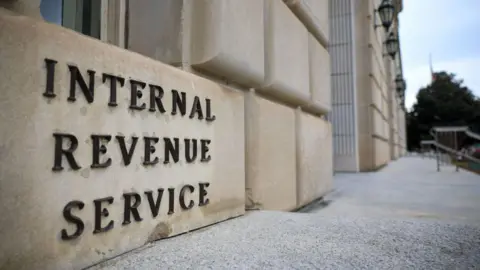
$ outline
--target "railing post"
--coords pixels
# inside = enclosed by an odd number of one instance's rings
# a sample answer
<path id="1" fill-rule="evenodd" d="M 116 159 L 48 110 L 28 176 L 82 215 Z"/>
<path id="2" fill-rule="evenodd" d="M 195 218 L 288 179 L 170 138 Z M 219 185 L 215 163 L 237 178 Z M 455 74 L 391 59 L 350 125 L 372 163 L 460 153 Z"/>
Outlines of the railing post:
<path id="1" fill-rule="evenodd" d="M 454 159 L 455 157 L 456 172 L 460 171 L 459 170 L 458 163 L 458 156 L 459 156 L 458 154 L 459 150 L 457 146 L 457 133 L 455 130 L 454 135 L 454 140 L 455 150 L 455 154 Z"/>
<path id="2" fill-rule="evenodd" d="M 437 172 L 441 171 L 440 170 L 440 159 L 438 145 L 439 144 L 438 141 L 438 134 L 439 133 L 435 132 L 435 151 L 437 166 Z"/>

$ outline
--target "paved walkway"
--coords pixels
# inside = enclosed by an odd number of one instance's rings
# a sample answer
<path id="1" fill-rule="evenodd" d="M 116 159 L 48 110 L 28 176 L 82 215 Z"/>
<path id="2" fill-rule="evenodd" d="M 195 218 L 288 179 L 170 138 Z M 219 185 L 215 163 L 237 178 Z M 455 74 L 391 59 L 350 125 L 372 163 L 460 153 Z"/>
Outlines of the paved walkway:
<path id="1" fill-rule="evenodd" d="M 299 213 L 289 213 L 269 211 L 259 211 L 187 234 L 160 241 L 95 267 L 109 269 L 396 269 L 480 269 L 480 176 L 465 172 L 456 172 L 453 167 L 443 167 L 441 173 L 436 172 L 435 161 L 413 157 L 406 157 L 392 163 L 379 172 L 360 174 L 339 174 L 335 176 L 335 191 L 326 197 L 327 206 L 321 203 L 312 206 Z"/>

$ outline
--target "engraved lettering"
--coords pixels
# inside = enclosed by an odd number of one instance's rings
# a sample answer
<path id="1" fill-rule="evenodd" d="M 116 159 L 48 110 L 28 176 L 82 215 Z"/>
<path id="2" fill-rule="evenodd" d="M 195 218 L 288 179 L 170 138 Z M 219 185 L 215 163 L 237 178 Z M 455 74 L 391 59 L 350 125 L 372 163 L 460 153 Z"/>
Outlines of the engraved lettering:
<path id="1" fill-rule="evenodd" d="M 128 151 L 127 149 L 125 139 L 125 137 L 123 136 L 117 135 L 116 138 L 118 142 L 119 143 L 123 161 L 125 166 L 128 166 L 131 162 L 136 145 L 139 138 L 134 136 L 132 138 L 132 142 Z"/>
<path id="2" fill-rule="evenodd" d="M 73 208 L 77 208 L 81 211 L 83 209 L 85 204 L 83 202 L 79 201 L 71 201 L 64 207 L 63 212 L 63 216 L 67 222 L 71 223 L 75 225 L 76 225 L 76 229 L 74 233 L 69 235 L 66 229 L 62 229 L 61 232 L 61 239 L 64 240 L 72 240 L 79 237 L 83 232 L 85 227 L 85 226 L 82 220 L 78 217 L 72 214 L 71 212 Z"/>
<path id="3" fill-rule="evenodd" d="M 209 148 L 208 146 L 211 142 L 211 140 L 203 139 L 199 141 L 201 141 L 201 162 L 209 162 L 211 160 L 211 156 L 209 155 L 208 154 Z"/>
<path id="4" fill-rule="evenodd" d="M 199 204 L 197 205 L 202 206 L 206 205 L 209 203 L 209 199 L 205 196 L 208 194 L 206 188 L 211 184 L 207 183 L 199 183 Z"/>
<path id="5" fill-rule="evenodd" d="M 184 116 L 186 113 L 186 94 L 185 92 L 181 92 L 181 94 L 178 93 L 178 91 L 173 89 L 171 92 L 172 92 L 172 110 L 171 114 L 174 115 L 178 114 L 177 113 L 177 109 L 179 110 L 181 115 Z"/>
<path id="6" fill-rule="evenodd" d="M 185 210 L 191 209 L 194 205 L 194 201 L 192 200 L 191 199 L 187 207 L 185 199 L 185 193 L 187 190 L 191 193 L 193 193 L 194 189 L 194 187 L 190 185 L 186 185 L 184 186 L 183 186 L 180 192 L 179 199 L 180 207 Z"/>
<path id="7" fill-rule="evenodd" d="M 197 139 L 184 139 L 185 145 L 185 158 L 188 164 L 194 162 L 197 156 Z"/>
<path id="8" fill-rule="evenodd" d="M 119 76 L 111 75 L 112 74 L 103 73 L 102 78 L 103 83 L 104 83 L 108 80 L 110 80 L 110 95 L 109 99 L 108 106 L 114 107 L 118 105 L 117 102 L 117 84 L 120 84 L 120 87 L 124 87 L 125 79 Z"/>
<path id="9" fill-rule="evenodd" d="M 78 140 L 74 135 L 68 134 L 58 133 L 54 133 L 53 135 L 55 139 L 54 161 L 54 165 L 52 169 L 54 171 L 60 171 L 64 169 L 62 165 L 62 156 L 65 156 L 69 165 L 73 170 L 77 170 L 81 168 L 76 161 L 74 157 L 73 152 L 77 149 L 78 145 Z M 70 144 L 68 148 L 64 150 L 63 145 L 64 139 L 66 139 Z"/>
<path id="10" fill-rule="evenodd" d="M 179 161 L 179 140 L 180 139 L 176 138 L 173 139 L 175 144 L 172 143 L 171 139 L 167 138 L 164 138 L 165 146 L 164 150 L 165 148 L 164 164 L 166 164 L 170 163 L 170 156 L 171 156 L 175 164 L 176 163 Z"/>
<path id="11" fill-rule="evenodd" d="M 151 154 L 155 153 L 156 150 L 154 144 L 158 142 L 159 140 L 159 138 L 155 137 L 144 137 L 145 148 L 144 155 L 145 153 L 143 165 L 154 165 L 158 163 L 159 162 L 159 158 L 157 157 L 156 156 L 152 162 L 151 158 Z"/>
<path id="12" fill-rule="evenodd" d="M 146 83 L 139 81 L 134 80 L 130 80 L 131 89 L 130 94 L 130 104 L 129 108 L 135 110 L 143 110 L 146 108 L 146 104 L 142 102 L 142 105 L 138 106 L 138 99 L 142 98 L 143 95 L 141 91 L 143 89 L 146 87 Z M 141 88 L 139 90 L 138 86 L 139 87 Z"/>
<path id="13" fill-rule="evenodd" d="M 196 113 L 198 115 L 198 119 L 201 120 L 203 119 L 203 114 L 200 100 L 198 96 L 195 96 L 190 115 L 189 116 L 190 119 L 194 118 Z"/>
<path id="14" fill-rule="evenodd" d="M 94 200 L 95 212 L 95 227 L 93 233 L 94 234 L 100 233 L 102 232 L 106 232 L 114 228 L 114 222 L 115 221 L 111 220 L 110 221 L 106 227 L 101 227 L 101 222 L 103 217 L 108 217 L 109 213 L 108 209 L 104 208 L 102 208 L 102 202 L 107 202 L 108 204 L 112 204 L 114 200 L 114 198 L 110 196 L 110 197 L 103 198 Z"/>
<path id="15" fill-rule="evenodd" d="M 106 145 L 111 139 L 111 135 L 91 135 L 93 152 L 91 168 L 106 168 L 110 166 L 112 162 L 111 158 L 109 158 L 105 161 L 101 163 L 100 162 L 100 157 L 102 154 L 106 154 L 107 150 Z M 102 141 L 106 141 L 106 143 L 102 145 Z"/>
<path id="16" fill-rule="evenodd" d="M 209 122 L 211 122 L 215 120 L 216 118 L 216 116 L 212 114 L 211 105 L 211 100 L 207 98 L 206 101 L 206 120 Z"/>
<path id="17" fill-rule="evenodd" d="M 70 73 L 70 92 L 69 97 L 66 99 L 71 102 L 76 102 L 76 85 L 78 84 L 84 96 L 88 103 L 92 103 L 94 100 L 94 87 L 95 75 L 95 71 L 91 70 L 87 70 L 88 75 L 89 79 L 88 87 L 78 68 L 72 65 L 68 65 Z"/>
<path id="18" fill-rule="evenodd" d="M 139 194 L 135 193 L 126 193 L 124 194 L 123 195 L 125 204 L 124 205 L 124 220 L 122 224 L 122 225 L 126 225 L 131 223 L 130 219 L 131 217 L 131 213 L 133 216 L 135 221 L 139 222 L 143 220 L 140 216 L 138 209 L 137 209 L 141 202 L 141 198 Z M 134 198 L 134 202 L 132 206 L 131 199 Z"/>
<path id="19" fill-rule="evenodd" d="M 153 194 L 153 192 L 151 191 L 146 191 L 145 194 L 147 195 L 147 199 L 152 213 L 152 217 L 154 218 L 159 215 L 158 214 L 160 209 L 161 201 L 163 196 L 164 190 L 165 189 L 162 188 L 158 189 L 158 195 L 156 201 L 154 201 Z"/>
<path id="20" fill-rule="evenodd" d="M 49 98 L 53 98 L 57 96 L 54 92 L 54 80 L 55 70 L 55 66 L 58 62 L 56 60 L 48 59 L 47 58 L 43 61 L 45 61 L 46 69 L 46 84 L 45 91 L 42 95 Z"/>
<path id="21" fill-rule="evenodd" d="M 162 102 L 162 99 L 164 95 L 164 92 L 163 88 L 157 85 L 149 84 L 150 92 L 150 102 L 149 111 L 154 112 L 156 111 L 156 107 L 158 108 L 159 112 L 163 113 L 162 114 L 166 112 L 166 111 Z"/>
<path id="22" fill-rule="evenodd" d="M 169 208 L 168 215 L 170 215 L 174 213 L 174 203 L 175 205 L 174 198 L 175 200 L 174 195 L 175 189 L 173 188 L 168 188 L 169 198 Z"/>

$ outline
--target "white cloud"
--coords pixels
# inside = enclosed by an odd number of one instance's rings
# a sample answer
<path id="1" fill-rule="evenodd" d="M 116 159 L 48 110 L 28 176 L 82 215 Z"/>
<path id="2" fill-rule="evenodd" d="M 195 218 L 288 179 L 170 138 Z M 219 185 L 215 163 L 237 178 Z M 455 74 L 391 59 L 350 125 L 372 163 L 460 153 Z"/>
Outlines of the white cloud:
<path id="1" fill-rule="evenodd" d="M 465 85 L 471 89 L 477 96 L 480 96 L 480 56 L 475 58 L 468 58 L 451 61 L 441 62 L 433 62 L 434 71 L 443 71 L 455 73 L 459 79 L 463 79 Z M 431 79 L 430 72 L 430 68 L 428 63 L 425 65 L 416 67 L 416 68 L 405 70 L 404 73 L 407 84 L 406 100 L 405 103 L 407 108 L 410 108 L 416 100 L 416 95 L 421 87 L 428 85 Z"/>

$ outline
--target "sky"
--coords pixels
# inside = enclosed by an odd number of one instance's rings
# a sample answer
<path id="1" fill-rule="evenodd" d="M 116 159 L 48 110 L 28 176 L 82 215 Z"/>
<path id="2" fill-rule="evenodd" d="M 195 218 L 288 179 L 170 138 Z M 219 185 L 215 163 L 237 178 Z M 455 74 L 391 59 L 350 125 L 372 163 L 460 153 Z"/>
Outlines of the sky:
<path id="1" fill-rule="evenodd" d="M 420 88 L 429 84 L 431 78 L 430 73 L 429 55 L 431 54 L 433 71 L 444 71 L 455 73 L 459 79 L 463 79 L 465 84 L 480 98 L 480 0 L 403 0 L 404 4 L 403 9 L 399 16 L 400 42 L 402 57 L 403 72 L 407 85 L 405 105 L 409 110 L 416 100 L 416 95 Z"/>

